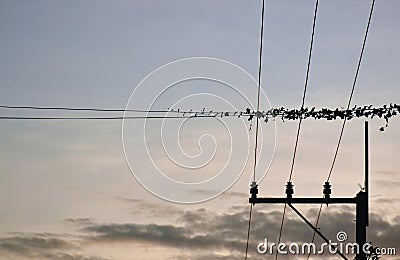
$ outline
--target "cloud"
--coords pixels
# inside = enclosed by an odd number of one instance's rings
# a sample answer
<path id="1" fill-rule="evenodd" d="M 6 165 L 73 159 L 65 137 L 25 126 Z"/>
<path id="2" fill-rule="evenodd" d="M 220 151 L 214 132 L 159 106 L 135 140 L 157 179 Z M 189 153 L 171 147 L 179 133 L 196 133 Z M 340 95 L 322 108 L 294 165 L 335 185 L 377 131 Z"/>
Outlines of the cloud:
<path id="1" fill-rule="evenodd" d="M 90 243 L 117 243 L 124 242 L 152 244 L 160 247 L 180 249 L 184 252 L 190 251 L 190 257 L 185 257 L 185 253 L 178 254 L 176 259 L 241 259 L 245 248 L 248 220 L 248 205 L 233 205 L 226 213 L 217 214 L 204 208 L 199 208 L 195 210 L 183 210 L 173 205 L 162 206 L 134 199 L 120 198 L 145 215 L 155 215 L 158 209 L 158 214 L 171 216 L 171 223 L 167 225 L 127 223 L 97 223 L 91 219 L 69 219 L 70 222 L 80 225 L 84 233 L 83 237 Z M 281 206 L 272 205 L 266 210 L 260 207 L 254 208 L 251 228 L 250 251 L 253 259 L 258 259 L 259 255 L 255 251 L 255 246 L 267 236 L 269 240 L 277 242 L 282 214 Z M 335 241 L 337 232 L 346 231 L 349 236 L 349 242 L 354 240 L 355 220 L 355 208 L 350 205 L 324 207 L 319 226 L 322 232 L 329 238 Z M 374 242 L 375 246 L 400 248 L 400 226 L 398 222 L 400 215 L 392 219 L 385 219 L 382 214 L 370 213 L 370 226 L 368 230 L 368 240 Z M 312 230 L 289 209 L 286 216 L 282 242 L 310 242 Z M 303 212 L 311 222 L 315 221 L 317 211 L 314 207 Z"/>
<path id="2" fill-rule="evenodd" d="M 233 254 L 221 255 L 209 253 L 210 254 L 202 254 L 194 256 L 192 255 L 182 255 L 170 258 L 170 259 L 167 260 L 184 260 L 188 259 L 197 260 L 207 260 L 211 259 L 216 260 L 224 260 L 239 259 L 243 259 L 243 255 Z M 256 258 L 251 258 L 254 259 Z"/>
<path id="3" fill-rule="evenodd" d="M 386 180 L 380 179 L 382 180 L 377 180 L 375 181 L 376 185 L 383 187 L 396 188 L 400 186 L 400 180 Z"/>
<path id="4" fill-rule="evenodd" d="M 26 252 L 33 248 L 48 249 L 62 249 L 73 248 L 74 245 L 64 240 L 46 235 L 41 234 L 31 235 L 24 235 L 20 234 L 22 235 L 18 235 L 10 237 L 6 237 L 1 239 L 1 245 L 0 243 L 2 249 L 10 250 L 14 250 L 16 249 L 22 252 Z"/>
<path id="5" fill-rule="evenodd" d="M 92 218 L 68 218 L 67 217 L 66 222 L 69 223 L 81 226 L 82 225 L 84 225 L 94 223 L 95 220 Z"/>
<path id="6" fill-rule="evenodd" d="M 71 253 L 79 249 L 78 245 L 70 240 L 62 238 L 59 235 L 47 233 L 14 233 L 13 235 L 0 238 L 0 257 L 4 257 L 7 259 L 57 259 L 62 260 L 66 259 L 87 260 L 104 260 L 104 258 L 93 256 L 86 256 L 76 253 Z"/>
<path id="7" fill-rule="evenodd" d="M 392 177 L 395 176 L 399 176 L 400 174 L 400 172 L 396 171 L 391 171 L 379 170 L 381 171 L 376 171 L 376 173 L 378 173 L 380 175 Z"/>
<path id="8" fill-rule="evenodd" d="M 380 205 L 383 204 L 392 204 L 398 201 L 398 199 L 384 198 L 379 198 L 373 201 L 371 201 L 371 203 L 375 203 L 379 205 L 380 203 Z"/>
<path id="9" fill-rule="evenodd" d="M 140 224 L 115 224 L 100 224 L 89 226 L 82 230 L 90 234 L 89 239 L 96 242 L 116 243 L 121 242 L 145 242 L 170 247 L 182 249 L 208 249 L 225 248 L 234 249 L 238 247 L 243 247 L 242 241 L 230 240 L 232 241 L 218 239 L 219 237 L 214 237 L 210 234 L 196 234 L 187 228 L 170 225 L 164 225 L 150 224 L 146 225 Z"/>
<path id="10" fill-rule="evenodd" d="M 159 204 L 153 203 L 139 199 L 130 198 L 119 196 L 113 198 L 117 201 L 125 203 L 130 206 L 131 206 L 133 215 L 140 214 L 144 215 L 147 217 L 161 217 L 170 216 L 168 217 L 179 215 L 183 213 L 183 210 L 171 205 Z"/>
<path id="11" fill-rule="evenodd" d="M 82 225 L 82 229 L 90 243 L 145 243 L 163 247 L 178 249 L 184 252 L 190 251 L 191 259 L 242 259 L 245 248 L 249 214 L 248 207 L 233 206 L 234 211 L 222 214 L 217 214 L 202 208 L 190 211 L 186 211 L 171 224 L 167 225 L 124 223 L 88 223 Z M 262 211 L 255 208 L 253 212 L 250 240 L 250 251 L 253 258 L 257 256 L 255 249 L 258 243 L 267 238 L 272 242 L 277 242 L 282 215 L 282 211 L 274 209 L 267 211 Z M 354 208 L 346 206 L 329 207 L 323 212 L 319 226 L 322 232 L 334 242 L 338 231 L 344 231 L 348 233 L 348 241 L 353 241 L 355 237 Z M 370 226 L 368 230 L 368 240 L 373 241 L 375 246 L 400 248 L 400 224 L 394 220 L 399 218 L 388 220 L 383 218 L 381 214 L 370 213 Z M 288 243 L 294 242 L 303 243 L 310 242 L 312 235 L 312 230 L 294 213 L 288 210 L 283 231 L 282 241 Z M 308 216 L 316 216 L 316 209 L 310 209 L 304 212 Z M 179 256 L 175 259 L 185 259 L 185 253 Z M 320 244 L 321 239 L 315 240 Z"/>
<path id="12" fill-rule="evenodd" d="M 86 247 L 95 248 L 104 248 L 104 245 L 147 245 L 167 250 L 176 250 L 176 255 L 170 260 L 189 259 L 201 260 L 206 259 L 242 259 L 245 251 L 249 213 L 248 205 L 244 206 L 234 205 L 225 213 L 219 214 L 204 208 L 182 211 L 179 216 L 175 215 L 169 224 L 140 223 L 100 223 L 93 219 L 87 218 L 67 219 L 67 223 L 77 226 L 81 234 L 77 237 L 45 233 L 33 234 L 16 233 L 11 236 L 0 238 L 0 256 L 4 255 L 23 256 L 29 258 L 35 257 L 43 259 L 101 259 L 94 256 L 87 256 L 80 254 Z M 249 250 L 250 259 L 268 259 L 269 256 L 261 256 L 256 251 L 256 245 L 266 238 L 271 242 L 277 242 L 281 222 L 282 210 L 278 207 L 272 207 L 267 210 L 255 206 L 252 217 Z M 354 207 L 344 206 L 331 206 L 323 210 L 319 226 L 322 233 L 335 242 L 337 232 L 344 231 L 348 234 L 348 241 L 354 241 L 355 220 Z M 400 248 L 400 215 L 391 219 L 387 219 L 380 213 L 371 213 L 368 231 L 368 241 L 372 241 L 375 246 Z M 310 242 L 312 235 L 312 231 L 295 213 L 288 209 L 283 230 L 282 242 L 291 243 L 291 242 L 306 243 Z M 315 222 L 316 209 L 299 209 L 311 222 Z M 127 202 L 142 205 L 140 201 Z M 280 257 L 284 259 L 296 259 L 292 257 Z M 322 239 L 317 239 L 317 245 Z M 171 205 L 172 210 L 177 208 Z M 154 212 L 150 207 L 149 212 Z"/>

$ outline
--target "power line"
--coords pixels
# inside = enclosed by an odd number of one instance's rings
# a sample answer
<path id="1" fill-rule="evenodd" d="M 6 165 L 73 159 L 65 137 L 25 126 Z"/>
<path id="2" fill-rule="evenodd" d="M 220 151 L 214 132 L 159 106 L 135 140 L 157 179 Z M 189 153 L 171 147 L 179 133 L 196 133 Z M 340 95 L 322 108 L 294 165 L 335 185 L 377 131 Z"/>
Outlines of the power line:
<path id="1" fill-rule="evenodd" d="M 316 1 L 313 20 L 312 32 L 310 45 L 308 59 L 307 69 L 303 95 L 302 99 L 301 110 L 305 109 L 304 108 L 306 93 L 308 85 L 309 75 L 311 63 L 312 53 L 314 40 L 315 28 L 317 16 L 318 6 L 319 0 L 316 0 Z M 291 181 L 293 173 L 298 144 L 301 125 L 303 117 L 300 117 L 296 137 L 296 139 L 291 168 L 289 179 L 289 183 Z"/>
<path id="2" fill-rule="evenodd" d="M 0 108 L 11 109 L 21 109 L 42 110 L 56 110 L 77 111 L 83 111 L 104 112 L 144 112 L 148 113 L 155 112 L 172 112 L 168 110 L 146 110 L 126 109 L 128 110 L 120 109 L 113 109 L 93 108 L 86 108 L 66 107 L 53 107 L 33 106 L 18 106 L 0 105 Z"/>
<path id="3" fill-rule="evenodd" d="M 205 107 L 203 110 L 183 110 L 170 108 L 166 110 L 154 110 L 132 109 L 117 109 L 101 108 L 97 108 L 65 107 L 57 107 L 35 106 L 20 106 L 0 105 L 0 108 L 9 109 L 32 110 L 50 110 L 73 111 L 78 111 L 101 112 L 125 112 L 148 113 L 173 113 L 186 115 L 187 114 L 199 115 L 206 114 L 216 116 L 221 115 L 223 112 L 225 117 L 229 114 L 237 114 L 241 112 L 237 111 L 233 112 L 215 111 L 205 111 Z M 244 115 L 243 111 L 241 115 Z"/>
<path id="4" fill-rule="evenodd" d="M 215 111 L 205 111 L 205 107 L 201 110 L 182 110 L 178 109 L 158 110 L 125 109 L 92 108 L 70 107 L 57 107 L 35 106 L 20 106 L 0 105 L 0 108 L 11 110 L 43 110 L 72 111 L 77 112 L 77 111 L 100 112 L 127 112 L 144 113 L 148 114 L 153 113 L 169 113 L 178 114 L 182 116 L 147 116 L 149 115 L 141 116 L 133 116 L 93 117 L 67 117 L 63 116 L 61 117 L 57 116 L 55 117 L 43 116 L 39 117 L 27 116 L 0 116 L 0 120 L 2 119 L 13 120 L 111 120 L 134 119 L 174 119 L 197 118 L 206 118 L 234 116 L 251 116 L 245 112 L 241 112 L 237 111 L 233 112 Z"/>
<path id="5" fill-rule="evenodd" d="M 372 0 L 367 26 L 365 32 L 362 46 L 358 62 L 356 71 L 353 82 L 352 87 L 347 106 L 347 111 L 350 107 L 353 96 L 359 73 L 359 72 L 361 65 L 366 44 L 367 39 L 372 18 L 374 8 L 375 4 L 375 0 Z M 327 183 L 330 180 L 334 167 L 342 139 L 344 131 L 345 126 L 347 121 L 347 118 L 345 117 L 342 125 L 338 141 L 329 173 L 327 179 Z M 321 203 L 319 210 L 315 226 L 318 227 L 318 226 L 320 219 L 322 209 L 322 205 Z M 312 241 L 311 243 L 313 243 L 315 239 L 315 233 L 314 231 Z M 307 259 L 309 259 L 310 255 L 309 254 Z"/>
<path id="6" fill-rule="evenodd" d="M 250 204 L 249 218 L 247 234 L 246 250 L 245 253 L 245 260 L 247 260 L 249 245 L 250 232 L 251 224 L 252 214 L 253 204 Z"/>
<path id="7" fill-rule="evenodd" d="M 319 0 L 316 0 L 313 19 L 312 31 L 308 58 L 307 68 L 305 81 L 303 94 L 301 108 L 300 110 L 303 111 L 304 107 L 306 94 L 308 85 L 309 75 L 311 63 L 312 53 L 313 48 L 315 31 Z M 302 115 L 299 120 L 297 131 L 295 144 L 292 161 L 290 173 L 289 178 L 289 182 L 291 182 L 292 177 L 293 173 L 298 144 L 300 134 L 301 124 L 303 119 Z M 278 240 L 278 244 L 279 244 L 282 236 L 282 232 L 283 228 L 285 215 L 286 211 L 286 204 L 285 204 L 282 216 L 282 220 Z M 279 258 L 278 257 L 278 251 L 275 256 L 275 259 Z"/>
<path id="8" fill-rule="evenodd" d="M 258 141 L 259 125 L 259 121 L 260 117 L 258 116 L 260 107 L 260 97 L 261 85 L 262 63 L 263 38 L 264 30 L 264 22 L 265 4 L 265 0 L 262 0 L 261 20 L 260 39 L 259 57 L 258 78 L 257 100 L 256 115 L 256 122 L 255 145 L 254 154 L 253 177 L 253 182 L 252 186 L 256 187 L 256 175 L 257 157 Z M 250 235 L 251 223 L 251 218 L 253 205 L 251 203 L 250 209 L 248 226 L 247 239 L 246 245 L 245 260 L 247 259 L 248 255 L 248 251 Z"/>
<path id="9" fill-rule="evenodd" d="M 362 61 L 365 48 L 369 30 L 373 12 L 375 3 L 375 0 L 372 0 L 372 2 L 370 12 L 366 29 L 362 46 L 361 52 L 359 58 L 357 67 L 350 95 L 347 106 L 347 111 L 350 107 L 351 103 L 354 92 L 358 77 L 361 64 Z M 339 138 L 334 157 L 327 180 L 328 182 L 330 178 L 335 164 L 338 152 L 341 142 L 344 130 L 344 129 L 347 119 L 345 118 L 342 125 Z"/>
<path id="10" fill-rule="evenodd" d="M 95 108 L 67 107 L 60 107 L 32 106 L 16 106 L 4 105 L 0 105 L 0 108 L 9 109 L 33 110 L 56 110 L 75 111 L 79 111 L 102 112 L 127 112 L 150 113 L 170 113 L 187 114 L 191 113 L 193 114 L 198 113 L 198 114 L 206 112 L 204 110 L 200 111 L 192 111 L 194 110 L 186 111 L 182 111 L 179 109 L 156 110 L 152 110 L 130 109 L 119 109 L 99 108 Z"/>
<path id="11" fill-rule="evenodd" d="M 247 117 L 249 122 L 255 118 L 262 119 L 267 123 L 271 117 L 273 119 L 279 118 L 283 121 L 288 120 L 303 120 L 308 118 L 332 120 L 341 119 L 350 120 L 354 118 L 371 118 L 378 117 L 384 119 L 388 127 L 389 119 L 400 114 L 400 105 L 391 103 L 388 105 L 384 105 L 380 107 L 373 107 L 372 105 L 364 106 L 355 106 L 351 109 L 339 108 L 333 109 L 323 108 L 319 109 L 303 107 L 303 109 L 274 108 L 264 111 L 253 111 L 248 108 L 244 111 L 216 111 L 210 110 L 206 111 L 205 109 L 194 111 L 193 109 L 189 110 L 174 109 L 162 110 L 141 110 L 137 109 L 127 110 L 136 114 L 141 113 L 145 115 L 125 115 L 126 118 L 130 117 L 139 118 L 150 118 L 150 114 L 158 114 L 157 116 L 164 118 L 165 117 L 177 118 L 194 117 Z M 22 106 L 10 106 L 0 105 L 0 109 L 13 110 L 57 110 L 74 112 L 87 111 L 94 111 L 103 113 L 114 112 L 121 112 L 126 110 L 120 109 L 86 108 L 60 107 L 44 107 Z M 118 117 L 99 116 L 94 119 L 123 119 L 122 115 Z M 29 119 L 31 117 L 25 116 L 3 115 L 4 119 L 17 117 L 21 117 Z M 169 116 L 170 113 L 176 115 L 175 117 Z M 51 116 L 40 116 L 45 119 Z M 381 127 L 382 132 L 385 127 Z"/>
<path id="12" fill-rule="evenodd" d="M 199 115 L 195 116 L 194 115 L 190 116 L 133 116 L 105 117 L 26 117 L 20 116 L 22 117 L 16 116 L 0 116 L 0 120 L 120 120 L 127 119 L 125 120 L 138 119 L 180 119 L 201 118 L 215 118 L 214 116 L 204 115 Z"/>
<path id="13" fill-rule="evenodd" d="M 265 6 L 264 0 L 262 2 L 262 11 L 261 26 L 260 39 L 259 58 L 258 79 L 257 103 L 257 108 L 256 112 L 259 113 L 260 101 L 261 80 L 262 64 L 262 58 L 263 40 L 264 20 L 264 10 Z M 256 182 L 255 177 L 256 179 L 256 174 L 257 154 L 258 142 L 259 122 L 259 118 L 257 115 L 256 119 L 256 123 L 255 144 L 254 157 L 253 178 L 253 182 Z"/>
<path id="14" fill-rule="evenodd" d="M 283 231 L 283 227 L 284 223 L 286 210 L 287 206 L 286 202 L 284 205 L 284 208 L 282 216 L 280 229 L 279 233 L 279 237 L 277 245 L 281 244 L 280 243 L 280 242 L 282 235 Z M 275 258 L 275 260 L 278 258 L 278 253 L 276 253 Z"/>

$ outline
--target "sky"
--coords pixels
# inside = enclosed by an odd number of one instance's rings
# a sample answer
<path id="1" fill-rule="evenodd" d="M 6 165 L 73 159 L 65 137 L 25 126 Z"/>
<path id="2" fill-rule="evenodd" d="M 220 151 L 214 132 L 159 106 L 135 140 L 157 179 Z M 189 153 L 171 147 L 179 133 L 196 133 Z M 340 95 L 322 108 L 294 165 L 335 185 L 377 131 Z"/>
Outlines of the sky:
<path id="1" fill-rule="evenodd" d="M 249 211 L 248 198 L 254 160 L 255 125 L 242 118 L 222 118 L 212 119 L 124 120 L 54 120 L 0 120 L 0 259 L 244 259 Z M 138 1 L 44 1 L 20 1 L 0 0 L 0 105 L 86 107 L 126 109 L 178 109 L 242 111 L 256 103 L 259 50 L 261 11 L 261 1 Z M 310 74 L 305 104 L 309 107 L 345 108 L 350 93 L 368 17 L 371 0 L 334 1 L 320 0 Z M 261 87 L 261 110 L 277 107 L 297 108 L 301 106 L 315 1 L 266 0 Z M 400 252 L 400 207 L 399 203 L 400 167 L 397 154 L 400 146 L 400 120 L 394 117 L 384 132 L 379 131 L 385 120 L 375 118 L 370 121 L 370 220 L 368 240 L 381 247 L 394 247 Z M 377 0 L 352 105 L 381 105 L 400 102 L 400 75 L 398 71 L 400 57 L 399 0 Z M 320 197 L 332 161 L 342 122 L 307 119 L 302 124 L 293 178 L 296 197 Z M 261 124 L 257 177 L 261 196 L 284 197 L 284 186 L 289 176 L 298 122 L 276 121 Z M 363 136 L 364 119 L 348 121 L 331 180 L 334 197 L 354 197 L 364 180 Z M 274 259 L 272 255 L 258 255 L 256 245 L 266 239 L 277 242 L 283 205 L 256 205 L 253 210 L 248 259 Z M 327 236 L 334 238 L 339 230 L 348 233 L 350 242 L 355 239 L 354 206 L 331 205 L 323 208 L 320 227 Z M 282 236 L 284 242 L 311 242 L 312 232 L 293 211 L 288 210 Z M 87 112 L 43 111 L 20 111 L 1 109 L 0 116 L 93 116 L 98 114 Z M 172 83 L 177 76 L 206 72 L 215 76 L 210 81 L 203 78 Z M 208 56 L 207 62 L 198 67 L 173 61 Z M 311 222 L 315 222 L 318 206 L 298 206 Z M 157 182 L 159 176 L 173 183 L 190 184 L 169 187 L 167 182 Z M 195 184 L 210 180 L 217 186 L 210 187 Z M 337 259 L 337 256 L 326 255 L 313 258 Z"/>

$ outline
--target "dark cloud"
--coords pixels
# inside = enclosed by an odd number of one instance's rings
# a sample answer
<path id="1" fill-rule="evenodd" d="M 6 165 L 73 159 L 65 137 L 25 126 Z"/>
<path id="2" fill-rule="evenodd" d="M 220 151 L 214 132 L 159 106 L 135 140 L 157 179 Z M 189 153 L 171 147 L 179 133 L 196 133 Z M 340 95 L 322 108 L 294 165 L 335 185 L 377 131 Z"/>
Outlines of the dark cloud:
<path id="1" fill-rule="evenodd" d="M 102 224 L 92 225 L 84 228 L 83 231 L 91 234 L 88 237 L 91 241 L 98 242 L 116 243 L 121 242 L 144 242 L 156 244 L 163 246 L 173 247 L 181 249 L 203 249 L 224 248 L 228 248 L 232 249 L 239 246 L 243 247 L 242 243 L 234 240 L 230 241 L 225 240 L 221 240 L 219 236 L 214 237 L 207 233 L 201 234 L 197 234 L 189 229 L 184 227 L 169 225 L 164 225 L 150 224 L 146 225 L 140 224 L 117 224 Z"/>
<path id="2" fill-rule="evenodd" d="M 249 214 L 247 206 L 234 206 L 228 213 L 216 214 L 203 208 L 191 211 L 184 211 L 176 220 L 175 225 L 137 224 L 130 223 L 124 224 L 90 224 L 84 225 L 83 230 L 89 233 L 91 241 L 112 242 L 140 242 L 156 244 L 161 246 L 193 250 L 197 253 L 190 254 L 192 259 L 242 259 L 244 250 Z M 276 242 L 282 215 L 280 207 L 273 207 L 269 210 L 260 210 L 256 207 L 253 212 L 253 219 L 251 229 L 250 251 L 253 259 L 266 259 L 257 255 L 255 251 L 256 245 L 266 237 L 271 241 Z M 324 234 L 333 240 L 336 238 L 336 233 L 340 231 L 347 231 L 350 241 L 354 240 L 354 207 L 346 206 L 324 208 L 319 227 Z M 398 248 L 400 243 L 398 237 L 399 231 L 395 221 L 386 220 L 379 214 L 371 213 L 371 226 L 369 230 L 369 239 L 379 246 L 393 246 Z M 285 223 L 282 241 L 288 242 L 310 242 L 312 231 L 289 209 Z M 310 209 L 304 212 L 311 221 L 317 214 L 317 209 Z M 220 255 L 219 250 L 230 252 L 226 255 Z M 207 254 L 201 253 L 205 251 L 210 252 Z"/>
<path id="3" fill-rule="evenodd" d="M 126 242 L 139 243 L 147 243 L 184 250 L 191 250 L 190 259 L 242 259 L 245 248 L 249 214 L 248 207 L 235 206 L 233 212 L 221 214 L 216 214 L 203 208 L 191 211 L 185 211 L 180 217 L 176 219 L 175 224 L 166 225 L 123 223 L 125 224 L 112 223 L 100 224 L 102 223 L 84 225 L 81 230 L 87 233 L 87 238 L 93 243 L 103 242 L 110 243 Z M 253 258 L 259 257 L 255 249 L 258 243 L 267 238 L 271 242 L 277 242 L 282 215 L 282 211 L 275 208 L 269 211 L 259 211 L 256 206 L 253 211 L 251 227 L 250 251 Z M 348 235 L 348 240 L 353 241 L 355 237 L 354 207 L 346 206 L 332 206 L 323 210 L 319 226 L 321 231 L 334 242 L 338 231 L 345 231 Z M 368 240 L 373 241 L 375 246 L 400 248 L 400 225 L 396 221 L 400 216 L 392 220 L 383 219 L 382 214 L 370 213 L 370 227 L 368 231 Z M 312 231 L 295 213 L 288 209 L 281 241 L 288 243 L 295 242 L 301 243 L 310 242 L 312 235 Z M 316 209 L 310 209 L 303 212 L 309 217 L 311 222 L 315 221 Z M 183 255 L 175 259 L 186 259 Z M 320 244 L 321 239 L 315 241 Z"/>
<path id="4" fill-rule="evenodd" d="M 371 201 L 371 203 L 382 204 L 392 204 L 398 201 L 398 199 L 384 198 L 378 198 L 378 199 Z"/>
<path id="5" fill-rule="evenodd" d="M 132 210 L 132 214 L 136 215 L 139 214 L 144 215 L 149 218 L 152 217 L 161 217 L 170 216 L 168 217 L 179 215 L 184 211 L 178 208 L 173 205 L 169 205 L 152 203 L 148 201 L 145 201 L 140 199 L 128 198 L 120 196 L 118 196 L 114 198 L 116 201 L 123 202 L 128 205 L 131 209 Z"/>
<path id="6" fill-rule="evenodd" d="M 141 199 L 128 198 L 126 197 L 119 196 L 115 197 L 115 199 L 121 201 L 129 203 L 141 203 L 144 201 Z"/>
<path id="7" fill-rule="evenodd" d="M 73 248 L 74 246 L 68 242 L 64 240 L 57 238 L 51 237 L 47 237 L 40 235 L 34 236 L 36 235 L 30 235 L 24 236 L 20 235 L 20 236 L 7 237 L 0 239 L 0 245 L 2 249 L 9 250 L 17 250 L 21 252 L 27 252 L 31 249 L 38 249 L 36 248 L 45 249 L 64 249 Z"/>
<path id="8" fill-rule="evenodd" d="M 370 225 L 368 229 L 368 240 L 373 242 L 375 246 L 384 247 L 394 247 L 400 250 L 400 224 L 398 220 L 400 216 L 398 216 L 389 221 L 384 218 L 381 214 L 370 214 Z"/>
<path id="9" fill-rule="evenodd" d="M 215 253 L 216 254 L 210 253 L 206 254 L 199 254 L 194 256 L 189 254 L 185 255 L 176 256 L 169 259 L 170 260 L 185 260 L 189 259 L 194 260 L 211 260 L 209 259 L 216 260 L 226 260 L 239 259 L 243 259 L 245 255 L 241 254 L 237 254 L 231 253 L 233 254 L 227 254 L 223 255 Z M 253 260 L 265 259 L 265 257 L 263 257 L 259 256 L 259 257 L 256 256 L 251 258 Z"/>
<path id="10" fill-rule="evenodd" d="M 17 258 L 18 259 L 44 259 L 73 260 L 104 260 L 105 258 L 90 256 L 86 256 L 75 253 L 71 253 L 71 251 L 79 250 L 79 246 L 70 240 L 62 238 L 58 235 L 46 233 L 34 233 L 32 234 L 16 233 L 12 235 L 0 238 L 0 255 L 1 259 Z"/>
<path id="11" fill-rule="evenodd" d="M 98 224 L 90 225 L 82 229 L 85 233 L 94 233 L 93 239 L 99 241 L 113 242 L 130 241 L 138 241 L 153 242 L 173 246 L 178 246 L 180 242 L 184 241 L 191 233 L 184 228 L 171 225 L 162 225 L 150 224 L 146 225 L 140 224 L 133 224 L 129 223 L 121 224 L 112 223 L 110 224 Z"/>
<path id="12" fill-rule="evenodd" d="M 169 224 L 108 223 L 101 223 L 89 218 L 67 219 L 67 223 L 80 226 L 79 247 L 76 240 L 50 234 L 14 234 L 13 236 L 0 238 L 0 256 L 9 254 L 46 259 L 97 259 L 89 256 L 71 254 L 71 252 L 78 252 L 86 246 L 123 243 L 146 244 L 163 248 L 176 249 L 178 253 L 174 259 L 193 259 L 197 260 L 208 259 L 242 259 L 245 250 L 249 213 L 249 207 L 245 206 L 233 206 L 228 212 L 220 214 L 201 208 L 189 211 L 182 211 L 181 215 L 172 220 Z M 265 208 L 254 207 L 252 216 L 249 252 L 251 259 L 273 259 L 271 255 L 260 256 L 256 251 L 256 246 L 266 238 L 271 242 L 277 242 L 282 216 L 282 209 L 278 207 Z M 336 241 L 336 232 L 345 231 L 348 235 L 348 241 L 354 241 L 355 233 L 355 208 L 348 206 L 324 206 L 319 226 L 320 230 L 332 241 Z M 368 240 L 373 242 L 375 246 L 400 248 L 400 215 L 392 219 L 386 219 L 383 214 L 371 213 L 368 231 Z M 290 243 L 294 242 L 303 243 L 310 242 L 312 235 L 312 230 L 288 207 L 283 230 L 282 242 Z M 315 208 L 310 209 L 298 208 L 310 221 L 314 223 L 317 212 Z M 286 259 L 297 259 L 292 255 L 279 258 Z M 316 239 L 317 245 L 322 239 Z"/>
<path id="13" fill-rule="evenodd" d="M 88 224 L 93 223 L 94 223 L 95 220 L 92 218 L 69 218 L 65 220 L 67 221 L 66 222 L 73 224 L 79 225 L 79 226 Z"/>
<path id="14" fill-rule="evenodd" d="M 243 198 L 241 199 L 246 198 L 246 201 L 248 196 L 250 196 L 246 193 L 231 191 L 226 191 L 228 192 L 224 192 L 223 195 L 223 196 L 232 197 Z"/>

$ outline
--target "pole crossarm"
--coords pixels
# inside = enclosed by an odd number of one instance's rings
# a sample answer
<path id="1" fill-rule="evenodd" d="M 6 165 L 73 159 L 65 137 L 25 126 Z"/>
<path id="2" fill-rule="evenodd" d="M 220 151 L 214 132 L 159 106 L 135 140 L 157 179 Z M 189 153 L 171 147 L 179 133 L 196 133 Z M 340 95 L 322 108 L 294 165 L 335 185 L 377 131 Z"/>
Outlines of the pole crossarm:
<path id="1" fill-rule="evenodd" d="M 270 197 L 260 198 L 256 197 L 253 197 L 249 198 L 249 203 L 256 204 L 266 203 L 271 204 L 325 204 L 357 204 L 357 197 L 347 198 L 285 198 L 287 197 L 280 198 Z"/>

